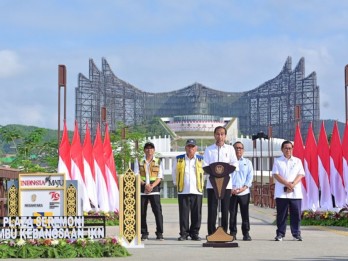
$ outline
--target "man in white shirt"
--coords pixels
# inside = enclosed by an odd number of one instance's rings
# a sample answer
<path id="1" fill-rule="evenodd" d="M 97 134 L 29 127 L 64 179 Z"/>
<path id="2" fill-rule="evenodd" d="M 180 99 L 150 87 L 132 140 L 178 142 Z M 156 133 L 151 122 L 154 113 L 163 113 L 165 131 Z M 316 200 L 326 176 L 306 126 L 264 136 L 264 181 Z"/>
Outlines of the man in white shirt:
<path id="1" fill-rule="evenodd" d="M 234 167 L 238 168 L 238 161 L 233 146 L 226 144 L 225 143 L 226 136 L 227 132 L 225 128 L 221 126 L 217 126 L 214 131 L 215 144 L 212 145 L 206 148 L 203 158 L 204 158 L 204 162 L 203 167 L 209 166 L 211 164 L 217 162 L 224 162 L 234 166 Z M 216 222 L 217 216 L 218 200 L 215 194 L 211 183 L 208 178 L 206 188 L 207 188 L 208 204 L 208 235 L 213 234 L 216 230 Z M 229 207 L 229 202 L 231 193 L 232 185 L 231 172 L 229 182 L 226 187 L 226 190 L 224 196 L 221 200 L 221 224 L 225 232 L 227 232 L 229 220 L 228 221 Z"/>
<path id="2" fill-rule="evenodd" d="M 185 148 L 186 154 L 177 156 L 174 162 L 172 175 L 174 184 L 177 188 L 178 193 L 179 213 L 180 236 L 177 240 L 182 241 L 187 240 L 188 236 L 190 236 L 192 240 L 200 241 L 199 232 L 201 226 L 202 196 L 204 181 L 203 177 L 204 173 L 202 165 L 203 165 L 203 157 L 196 154 L 197 150 L 196 141 L 193 139 L 188 139 Z M 191 213 L 191 227 L 189 224 L 189 217 Z"/>
<path id="3" fill-rule="evenodd" d="M 287 220 L 289 209 L 290 211 L 290 226 L 293 239 L 297 241 L 302 241 L 300 228 L 301 218 L 301 204 L 303 196 L 301 186 L 301 180 L 305 175 L 303 165 L 300 159 L 293 156 L 292 157 L 293 145 L 290 141 L 284 141 L 280 147 L 284 155 L 276 159 L 275 159 L 272 171 L 275 182 L 275 195 L 277 214 L 277 227 L 275 241 L 281 241 L 285 237 Z"/>

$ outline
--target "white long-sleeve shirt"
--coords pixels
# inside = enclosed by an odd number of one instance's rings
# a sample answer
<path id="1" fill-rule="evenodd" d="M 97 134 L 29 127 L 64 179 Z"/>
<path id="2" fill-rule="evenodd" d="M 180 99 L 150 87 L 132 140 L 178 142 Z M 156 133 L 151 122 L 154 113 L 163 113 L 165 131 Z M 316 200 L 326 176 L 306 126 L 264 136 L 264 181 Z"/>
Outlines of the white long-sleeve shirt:
<path id="1" fill-rule="evenodd" d="M 236 170 L 238 170 L 238 160 L 236 156 L 235 151 L 232 145 L 224 144 L 223 146 L 219 147 L 215 144 L 211 145 L 211 146 L 207 147 L 204 153 L 203 160 L 203 167 L 208 166 L 213 163 L 218 162 L 223 162 L 228 163 L 236 167 Z M 232 173 L 231 172 L 229 182 L 226 187 L 226 189 L 232 189 L 232 176 L 231 178 Z M 206 187 L 207 189 L 211 189 L 213 188 L 209 179 L 208 177 Z"/>

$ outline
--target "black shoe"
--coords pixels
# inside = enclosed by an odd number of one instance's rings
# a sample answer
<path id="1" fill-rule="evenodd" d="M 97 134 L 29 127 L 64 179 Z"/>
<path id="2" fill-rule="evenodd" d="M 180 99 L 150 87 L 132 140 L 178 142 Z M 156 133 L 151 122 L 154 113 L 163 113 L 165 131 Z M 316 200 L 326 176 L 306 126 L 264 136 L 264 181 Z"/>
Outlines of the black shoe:
<path id="1" fill-rule="evenodd" d="M 188 236 L 180 236 L 178 239 L 178 241 L 183 241 L 187 240 Z"/>
<path id="2" fill-rule="evenodd" d="M 229 234 L 234 238 L 231 240 L 237 240 L 236 234 Z"/>
<path id="3" fill-rule="evenodd" d="M 145 241 L 148 240 L 148 235 L 142 234 L 141 239 L 141 241 Z"/>
<path id="4" fill-rule="evenodd" d="M 303 241 L 302 237 L 299 235 L 297 236 L 293 236 L 293 240 L 296 241 Z"/>
<path id="5" fill-rule="evenodd" d="M 283 239 L 284 238 L 280 235 L 278 235 L 275 237 L 275 241 L 282 241 Z"/>
<path id="6" fill-rule="evenodd" d="M 156 237 L 156 241 L 157 240 L 163 241 L 164 240 L 163 235 L 164 234 L 158 233 Z"/>
<path id="7" fill-rule="evenodd" d="M 243 236 L 243 241 L 252 241 L 252 240 L 249 234 Z"/>
<path id="8" fill-rule="evenodd" d="M 198 235 L 194 235 L 190 237 L 192 238 L 191 239 L 195 241 L 201 241 L 201 239 Z"/>

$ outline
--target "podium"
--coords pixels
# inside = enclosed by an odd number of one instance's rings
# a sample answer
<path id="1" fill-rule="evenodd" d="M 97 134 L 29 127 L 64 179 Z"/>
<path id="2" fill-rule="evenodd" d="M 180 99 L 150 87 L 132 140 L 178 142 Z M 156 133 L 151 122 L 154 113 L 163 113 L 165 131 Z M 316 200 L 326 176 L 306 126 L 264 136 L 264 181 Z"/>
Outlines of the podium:
<path id="1" fill-rule="evenodd" d="M 209 165 L 210 166 L 203 167 L 204 171 L 209 174 L 209 179 L 212 185 L 215 195 L 218 200 L 218 226 L 214 233 L 210 235 L 206 236 L 207 243 L 203 243 L 203 247 L 219 247 L 223 248 L 230 247 L 238 247 L 238 243 L 232 241 L 234 240 L 233 236 L 226 233 L 221 225 L 221 200 L 224 196 L 226 191 L 226 187 L 229 182 L 230 178 L 229 174 L 233 172 L 236 167 L 224 162 L 216 162 Z"/>

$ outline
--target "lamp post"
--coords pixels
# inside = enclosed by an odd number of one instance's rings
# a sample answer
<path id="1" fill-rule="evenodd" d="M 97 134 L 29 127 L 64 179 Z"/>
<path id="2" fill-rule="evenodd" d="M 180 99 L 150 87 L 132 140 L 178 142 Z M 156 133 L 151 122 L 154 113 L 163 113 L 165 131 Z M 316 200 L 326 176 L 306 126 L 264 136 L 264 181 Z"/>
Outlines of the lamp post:
<path id="1" fill-rule="evenodd" d="M 268 139 L 268 134 L 267 136 L 263 131 L 259 132 L 255 135 L 252 135 L 252 139 L 253 141 L 259 139 L 260 139 L 260 161 L 261 179 L 261 207 L 263 207 L 263 179 L 262 162 L 262 154 L 263 156 L 262 149 L 262 139 Z"/>
<path id="2" fill-rule="evenodd" d="M 66 120 L 66 66 L 64 65 L 58 65 L 58 146 L 59 148 L 60 138 L 60 114 L 61 110 L 60 106 L 61 102 L 60 97 L 61 99 L 61 88 L 64 88 L 64 98 L 63 103 L 64 107 L 64 123 Z"/>

